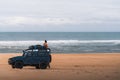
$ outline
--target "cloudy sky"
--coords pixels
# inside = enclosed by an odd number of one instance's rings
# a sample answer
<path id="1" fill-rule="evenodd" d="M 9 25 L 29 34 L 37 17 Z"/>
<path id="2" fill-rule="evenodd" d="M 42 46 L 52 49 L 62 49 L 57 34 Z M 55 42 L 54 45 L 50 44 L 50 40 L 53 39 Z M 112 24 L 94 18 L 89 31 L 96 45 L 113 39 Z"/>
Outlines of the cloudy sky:
<path id="1" fill-rule="evenodd" d="M 22 31 L 26 31 L 31 32 L 29 31 L 52 32 L 50 31 L 57 32 L 59 31 L 64 32 L 73 32 L 100 31 L 119 31 L 120 33 L 120 0 L 0 0 L 0 32 L 8 32 L 15 31 L 13 32 Z"/>

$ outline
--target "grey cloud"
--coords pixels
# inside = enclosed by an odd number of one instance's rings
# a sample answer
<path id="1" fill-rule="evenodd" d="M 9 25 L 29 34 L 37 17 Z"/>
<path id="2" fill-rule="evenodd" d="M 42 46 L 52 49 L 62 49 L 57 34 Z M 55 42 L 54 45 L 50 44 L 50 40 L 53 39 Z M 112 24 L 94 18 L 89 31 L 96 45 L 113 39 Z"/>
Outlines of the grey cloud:
<path id="1" fill-rule="evenodd" d="M 6 28 L 11 31 L 13 30 L 13 31 L 17 30 L 17 31 L 21 30 L 22 32 L 23 28 L 25 31 L 38 31 L 32 27 L 36 26 L 40 31 L 45 31 L 47 27 L 48 31 L 59 31 L 64 29 L 66 31 L 102 31 L 105 26 L 106 31 L 112 31 L 108 27 L 109 26 L 113 28 L 113 31 L 117 31 L 119 30 L 118 26 L 120 26 L 120 4 L 119 6 L 120 2 L 119 0 L 2 0 L 0 2 L 0 26 L 4 26 L 2 27 L 0 27 L 2 29 L 0 29 L 1 31 L 5 31 L 5 27 Z M 41 26 L 43 26 L 46 28 L 41 29 L 40 30 Z M 89 27 L 89 30 L 86 30 L 86 28 L 88 29 Z M 104 26 L 104 27 L 100 28 L 102 27 L 100 26 Z M 30 29 L 28 30 L 28 26 Z M 106 27 L 107 26 L 107 29 Z M 115 28 L 117 29 L 114 29 Z"/>

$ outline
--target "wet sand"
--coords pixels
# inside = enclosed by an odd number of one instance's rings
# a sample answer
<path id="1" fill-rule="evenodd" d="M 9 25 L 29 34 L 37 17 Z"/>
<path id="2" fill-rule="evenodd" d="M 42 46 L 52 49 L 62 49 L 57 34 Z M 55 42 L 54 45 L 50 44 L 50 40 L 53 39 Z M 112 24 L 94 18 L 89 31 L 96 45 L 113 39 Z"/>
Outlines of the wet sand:
<path id="1" fill-rule="evenodd" d="M 10 65 L 8 65 L 8 58 L 15 56 L 22 55 L 22 54 L 11 53 L 7 54 L 2 54 L 1 52 L 0 57 L 0 80 L 120 80 L 120 53 L 109 53 L 103 54 L 105 53 L 97 54 L 99 53 L 93 54 L 58 54 L 52 54 L 52 61 L 50 70 L 49 68 L 45 70 L 37 69 L 34 68 L 36 67 L 31 67 L 29 66 L 22 69 L 12 69 Z"/>

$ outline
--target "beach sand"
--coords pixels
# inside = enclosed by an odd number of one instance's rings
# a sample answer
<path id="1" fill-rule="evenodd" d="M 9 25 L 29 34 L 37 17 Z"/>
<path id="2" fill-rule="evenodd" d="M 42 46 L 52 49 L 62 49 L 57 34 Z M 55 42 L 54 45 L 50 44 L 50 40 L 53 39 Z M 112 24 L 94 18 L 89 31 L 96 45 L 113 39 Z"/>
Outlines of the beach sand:
<path id="1" fill-rule="evenodd" d="M 37 69 L 34 68 L 36 67 L 31 67 L 29 66 L 22 69 L 12 69 L 10 65 L 8 65 L 8 58 L 15 56 L 21 55 L 23 54 L 13 54 L 15 53 L 7 54 L 2 54 L 1 52 L 0 57 L 0 80 L 120 80 L 120 54 L 114 53 L 105 53 L 107 54 L 102 53 L 98 54 L 99 53 L 93 54 L 58 54 L 52 54 L 52 59 L 51 66 L 50 70 L 49 68 L 45 70 Z"/>

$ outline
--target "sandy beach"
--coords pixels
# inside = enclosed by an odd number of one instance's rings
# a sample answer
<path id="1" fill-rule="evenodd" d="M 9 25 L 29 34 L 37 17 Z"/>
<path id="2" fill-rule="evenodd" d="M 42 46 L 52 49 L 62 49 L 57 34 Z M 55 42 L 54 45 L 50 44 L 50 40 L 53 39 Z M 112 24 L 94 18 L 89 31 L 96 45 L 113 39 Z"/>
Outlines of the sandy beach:
<path id="1" fill-rule="evenodd" d="M 2 54 L 1 52 L 0 57 L 0 80 L 120 80 L 120 54 L 118 53 L 109 53 L 103 54 L 105 53 L 93 54 L 52 54 L 52 61 L 50 70 L 49 68 L 45 70 L 40 70 L 34 68 L 36 67 L 31 67 L 29 66 L 22 69 L 12 69 L 10 65 L 8 65 L 8 58 L 15 56 L 23 55 L 21 54 L 10 53 L 8 54 Z"/>

